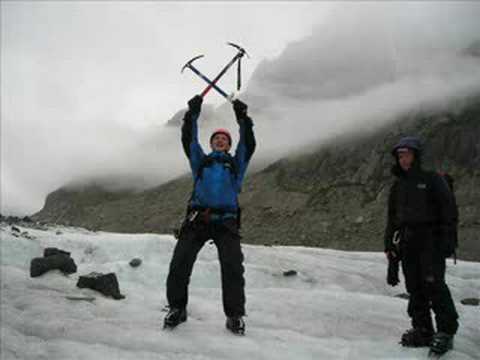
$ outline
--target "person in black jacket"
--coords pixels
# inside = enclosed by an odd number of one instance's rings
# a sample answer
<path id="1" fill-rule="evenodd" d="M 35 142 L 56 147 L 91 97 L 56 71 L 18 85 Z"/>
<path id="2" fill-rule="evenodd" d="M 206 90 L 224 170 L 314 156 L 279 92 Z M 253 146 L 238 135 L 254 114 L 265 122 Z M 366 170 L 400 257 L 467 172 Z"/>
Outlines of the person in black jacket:
<path id="1" fill-rule="evenodd" d="M 455 246 L 454 233 L 458 216 L 453 196 L 444 178 L 438 174 L 422 170 L 421 162 L 422 148 L 419 139 L 412 137 L 405 137 L 394 147 L 392 154 L 395 158 L 396 162 L 391 171 L 396 177 L 389 194 L 387 223 L 384 240 L 386 257 L 392 260 L 401 260 L 406 287 L 409 296 L 408 312 L 413 326 L 402 335 L 401 345 L 411 347 L 430 346 L 430 352 L 441 354 L 453 348 L 453 338 L 458 328 L 458 315 L 448 287 L 445 281 L 446 258 L 453 253 Z M 430 310 L 434 311 L 437 328 L 435 333 Z M 399 244 L 393 239 L 399 239 Z"/>
<path id="2" fill-rule="evenodd" d="M 243 318 L 245 314 L 245 307 L 243 255 L 241 249 L 239 229 L 240 223 L 240 212 L 238 197 L 247 168 L 256 146 L 252 120 L 247 114 L 247 105 L 239 100 L 233 101 L 233 108 L 239 128 L 239 139 L 233 157 L 230 153 L 232 142 L 231 134 L 225 129 L 216 129 L 210 137 L 210 152 L 206 154 L 199 143 L 197 121 L 201 111 L 202 97 L 197 95 L 188 102 L 189 109 L 185 114 L 182 129 L 182 145 L 190 164 L 193 181 L 193 191 L 188 206 L 187 216 L 178 235 L 178 240 L 171 259 L 167 281 L 167 298 L 170 309 L 164 320 L 164 327 L 173 328 L 187 319 L 188 286 L 196 256 L 207 240 L 212 239 L 217 247 L 221 268 L 223 303 L 227 329 L 237 334 L 244 334 L 245 324 Z"/>

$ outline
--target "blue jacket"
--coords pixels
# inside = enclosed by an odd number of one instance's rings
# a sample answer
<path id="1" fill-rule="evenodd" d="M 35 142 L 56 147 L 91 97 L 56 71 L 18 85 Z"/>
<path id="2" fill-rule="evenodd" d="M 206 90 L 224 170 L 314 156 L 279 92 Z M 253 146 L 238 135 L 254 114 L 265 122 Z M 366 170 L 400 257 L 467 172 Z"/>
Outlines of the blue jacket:
<path id="1" fill-rule="evenodd" d="M 234 157 L 228 153 L 213 151 L 206 156 L 198 140 L 198 121 L 199 113 L 186 112 L 182 129 L 182 145 L 189 160 L 194 182 L 194 187 L 190 203 L 191 207 L 209 208 L 225 212 L 236 212 L 238 208 L 238 197 L 249 161 L 256 147 L 252 120 L 247 116 L 238 120 L 240 136 Z"/>

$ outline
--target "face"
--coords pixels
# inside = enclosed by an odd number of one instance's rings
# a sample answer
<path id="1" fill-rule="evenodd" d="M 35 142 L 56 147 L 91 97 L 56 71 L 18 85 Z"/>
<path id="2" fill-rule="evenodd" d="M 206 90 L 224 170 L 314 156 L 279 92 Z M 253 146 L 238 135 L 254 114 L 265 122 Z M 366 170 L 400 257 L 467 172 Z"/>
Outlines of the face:
<path id="1" fill-rule="evenodd" d="M 230 148 L 229 139 L 225 134 L 219 133 L 214 136 L 211 142 L 211 147 L 213 151 L 229 152 Z"/>
<path id="2" fill-rule="evenodd" d="M 411 150 L 407 150 L 409 151 L 400 152 L 398 155 L 399 164 L 402 169 L 402 170 L 407 171 L 411 168 L 414 160 L 414 152 Z"/>

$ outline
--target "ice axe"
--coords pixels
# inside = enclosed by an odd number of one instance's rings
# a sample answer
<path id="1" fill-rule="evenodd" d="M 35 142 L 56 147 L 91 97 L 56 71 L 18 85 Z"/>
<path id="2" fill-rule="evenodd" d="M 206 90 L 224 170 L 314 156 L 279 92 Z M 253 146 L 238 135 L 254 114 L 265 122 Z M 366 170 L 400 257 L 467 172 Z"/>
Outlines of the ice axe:
<path id="1" fill-rule="evenodd" d="M 212 87 L 216 89 L 219 93 L 230 101 L 231 99 L 224 91 L 219 88 L 216 84 L 219 80 L 234 63 L 238 60 L 237 77 L 237 90 L 240 90 L 241 82 L 241 67 L 240 63 L 241 59 L 245 54 L 248 56 L 244 48 L 236 44 L 229 42 L 228 45 L 235 47 L 238 51 L 237 53 L 230 61 L 220 72 L 214 79 L 215 80 L 210 80 L 199 71 L 190 64 L 197 59 L 203 56 L 203 55 L 195 57 L 185 64 L 182 69 L 182 73 L 185 67 L 189 67 L 193 71 L 205 81 L 209 84 L 208 85 L 201 94 L 202 98 L 209 92 Z"/>
<path id="2" fill-rule="evenodd" d="M 189 68 L 191 70 L 206 82 L 209 84 L 208 90 L 206 89 L 200 94 L 203 98 L 206 94 L 212 87 L 230 102 L 232 101 L 230 96 L 207 77 L 202 73 L 194 66 L 192 64 L 194 61 L 198 59 L 203 57 L 205 55 L 200 55 L 195 57 L 190 60 L 183 66 L 181 70 L 182 74 L 185 69 L 185 68 Z M 219 79 L 218 77 L 217 82 Z"/>

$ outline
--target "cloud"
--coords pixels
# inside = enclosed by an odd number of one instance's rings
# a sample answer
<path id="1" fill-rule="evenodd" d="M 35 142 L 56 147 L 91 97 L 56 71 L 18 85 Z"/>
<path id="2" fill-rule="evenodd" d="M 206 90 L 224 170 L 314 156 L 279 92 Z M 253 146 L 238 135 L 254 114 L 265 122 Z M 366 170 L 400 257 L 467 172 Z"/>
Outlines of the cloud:
<path id="1" fill-rule="evenodd" d="M 463 51 L 480 39 L 480 3 L 426 3 L 422 2 L 406 3 L 342 3 L 332 7 L 329 16 L 316 27 L 312 35 L 289 45 L 278 58 L 261 63 L 252 76 L 245 98 L 255 105 L 257 113 L 256 126 L 259 145 L 256 157 L 267 163 L 305 147 L 317 146 L 342 134 L 354 134 L 367 129 L 371 130 L 386 124 L 404 111 L 426 106 L 435 107 L 446 103 L 449 99 L 463 97 L 480 92 L 480 62 L 478 57 L 470 56 L 475 51 Z"/>
<path id="2" fill-rule="evenodd" d="M 259 87 L 269 93 L 304 100 L 348 97 L 364 92 L 374 87 L 410 76 L 444 71 L 455 64 L 461 50 L 480 38 L 480 4 L 472 3 L 367 3 L 342 3 L 332 8 L 330 15 L 322 24 L 317 27 L 311 36 L 291 44 L 277 59 L 263 63 L 255 72 L 251 82 L 252 88 Z"/>

